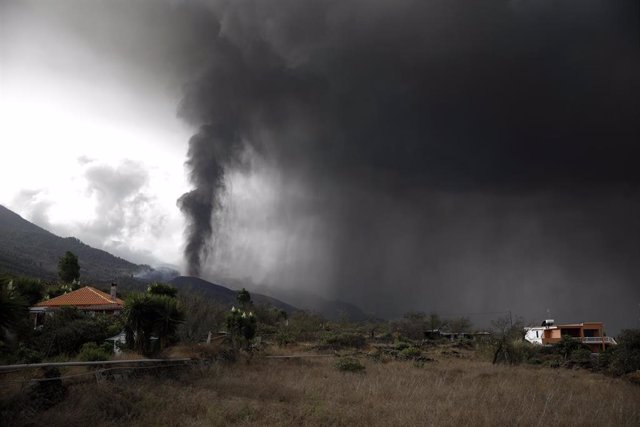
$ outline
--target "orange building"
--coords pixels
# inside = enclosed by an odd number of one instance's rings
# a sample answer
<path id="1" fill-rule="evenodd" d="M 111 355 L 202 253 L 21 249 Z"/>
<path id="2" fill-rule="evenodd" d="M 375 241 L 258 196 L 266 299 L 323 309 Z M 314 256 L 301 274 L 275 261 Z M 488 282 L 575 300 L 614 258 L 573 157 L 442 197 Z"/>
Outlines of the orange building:
<path id="1" fill-rule="evenodd" d="M 43 323 L 45 314 L 54 312 L 62 307 L 74 307 L 82 311 L 92 313 L 119 314 L 124 308 L 124 301 L 116 297 L 116 285 L 112 283 L 110 295 L 90 286 L 86 286 L 76 290 L 51 299 L 42 301 L 30 308 L 30 313 L 34 318 L 34 325 L 38 325 Z"/>
<path id="2" fill-rule="evenodd" d="M 602 322 L 585 322 L 581 323 L 547 326 L 541 329 L 542 345 L 555 344 L 559 342 L 563 336 L 567 335 L 579 340 L 590 348 L 592 352 L 599 352 L 605 349 L 607 345 L 615 345 L 617 344 L 613 338 L 605 336 L 604 331 L 604 326 Z"/>

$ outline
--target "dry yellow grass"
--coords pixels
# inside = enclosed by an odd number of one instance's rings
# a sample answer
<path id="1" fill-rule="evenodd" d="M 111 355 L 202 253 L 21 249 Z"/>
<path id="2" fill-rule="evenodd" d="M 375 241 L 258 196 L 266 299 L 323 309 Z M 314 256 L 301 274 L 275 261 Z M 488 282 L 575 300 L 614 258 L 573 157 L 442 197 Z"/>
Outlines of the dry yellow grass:
<path id="1" fill-rule="evenodd" d="M 334 368 L 335 358 L 293 359 L 273 359 L 255 358 L 251 364 L 221 365 L 195 369 L 177 378 L 146 378 L 125 383 L 85 384 L 72 386 L 64 402 L 29 419 L 33 425 L 131 425 L 202 426 L 219 425 L 398 426 L 402 425 L 475 426 L 635 426 L 640 425 L 640 387 L 628 382 L 582 371 L 529 367 L 494 366 L 482 361 L 443 358 L 419 368 L 408 362 L 378 363 L 362 359 L 367 368 L 364 374 L 341 373 Z"/>

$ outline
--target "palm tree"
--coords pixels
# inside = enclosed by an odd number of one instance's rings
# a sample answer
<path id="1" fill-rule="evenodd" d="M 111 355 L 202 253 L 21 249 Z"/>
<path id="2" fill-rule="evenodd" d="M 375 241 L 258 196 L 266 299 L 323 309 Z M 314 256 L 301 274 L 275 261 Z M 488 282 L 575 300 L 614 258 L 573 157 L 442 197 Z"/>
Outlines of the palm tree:
<path id="1" fill-rule="evenodd" d="M 127 334 L 127 342 L 132 342 L 135 350 L 145 354 L 151 353 L 151 336 L 156 334 L 160 341 L 160 348 L 163 349 L 166 345 L 168 338 L 175 334 L 177 327 L 185 318 L 184 312 L 179 305 L 176 299 L 167 295 L 139 294 L 131 294 L 125 301 L 124 317 L 125 321 L 125 330 Z"/>
<path id="2" fill-rule="evenodd" d="M 168 338 L 176 334 L 178 325 L 185 320 L 185 314 L 176 299 L 167 295 L 161 295 L 153 297 L 159 306 L 158 311 L 160 315 L 157 320 L 156 331 L 160 340 L 160 348 L 164 350 Z"/>
<path id="3" fill-rule="evenodd" d="M 133 346 L 136 351 L 143 353 L 149 353 L 150 349 L 150 341 L 155 323 L 158 316 L 153 305 L 149 303 L 148 296 L 144 294 L 131 294 L 126 298 L 124 311 L 125 329 L 127 336 L 127 343 Z"/>

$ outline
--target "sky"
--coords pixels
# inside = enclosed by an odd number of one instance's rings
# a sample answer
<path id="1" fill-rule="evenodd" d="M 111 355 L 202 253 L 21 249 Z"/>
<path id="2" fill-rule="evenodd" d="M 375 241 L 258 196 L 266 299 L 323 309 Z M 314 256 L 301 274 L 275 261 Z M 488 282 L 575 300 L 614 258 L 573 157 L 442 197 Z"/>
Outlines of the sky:
<path id="1" fill-rule="evenodd" d="M 82 36 L 51 2 L 17 2 L 5 4 L 2 16 L 2 63 L 0 87 L 0 136 L 4 161 L 0 173 L 0 202 L 46 229 L 63 236 L 77 236 L 90 245 L 105 249 L 136 262 L 180 264 L 183 220 L 175 206 L 175 199 L 188 188 L 182 164 L 190 131 L 175 115 L 177 96 L 167 84 L 140 76 L 135 61 L 121 61 L 116 53 L 105 54 Z"/>
<path id="2" fill-rule="evenodd" d="M 602 320 L 616 329 L 640 323 L 640 171 L 637 167 L 640 136 L 640 7 L 635 1 L 425 0 L 122 1 L 2 1 L 0 106 L 2 155 L 0 203 L 59 235 L 70 235 L 136 262 L 176 264 L 184 273 L 220 281 L 228 277 L 267 286 L 302 289 L 352 302 L 379 316 L 394 317 L 408 310 L 460 313 L 511 311 L 534 322 L 550 316 L 560 321 Z"/>

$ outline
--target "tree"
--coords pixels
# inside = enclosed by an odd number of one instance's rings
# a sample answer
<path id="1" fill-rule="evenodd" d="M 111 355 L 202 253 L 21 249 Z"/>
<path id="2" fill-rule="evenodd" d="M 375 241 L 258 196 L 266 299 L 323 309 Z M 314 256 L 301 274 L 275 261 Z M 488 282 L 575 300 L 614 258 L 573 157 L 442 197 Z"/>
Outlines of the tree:
<path id="1" fill-rule="evenodd" d="M 164 349 L 171 338 L 175 337 L 179 324 L 185 320 L 185 313 L 182 309 L 177 299 L 166 295 L 155 295 L 156 303 L 159 304 L 159 317 L 157 320 L 155 327 L 156 332 L 160 341 L 160 349 Z"/>
<path id="2" fill-rule="evenodd" d="M 471 332 L 472 328 L 472 324 L 469 318 L 465 317 L 460 317 L 449 320 L 448 324 L 451 332 L 456 333 Z"/>
<path id="3" fill-rule="evenodd" d="M 522 345 L 526 346 L 529 344 L 523 342 L 524 321 L 521 317 L 516 317 L 515 324 L 510 314 L 491 321 L 493 327 L 494 335 L 491 341 L 493 348 L 493 364 L 500 363 L 516 364 L 522 362 L 527 356 L 523 349 Z"/>
<path id="4" fill-rule="evenodd" d="M 611 371 L 615 374 L 619 375 L 640 370 L 640 329 L 626 329 L 621 331 L 617 338 L 618 345 L 614 347 L 611 365 Z"/>
<path id="5" fill-rule="evenodd" d="M 257 331 L 257 321 L 256 317 L 252 311 L 247 311 L 247 308 L 251 306 L 251 298 L 249 292 L 243 288 L 237 295 L 237 299 L 242 308 L 240 309 L 232 308 L 226 317 L 226 322 L 227 330 L 230 336 L 234 353 L 237 355 L 240 347 L 244 347 L 246 351 L 250 353 L 251 347 L 251 342 L 255 336 Z"/>
<path id="6" fill-rule="evenodd" d="M 144 354 L 152 354 L 151 339 L 155 334 L 160 342 L 160 349 L 165 348 L 169 339 L 175 335 L 179 324 L 185 320 L 185 313 L 177 299 L 167 295 L 160 295 L 149 293 L 135 293 L 129 295 L 125 301 L 124 317 L 127 342 L 133 345 L 135 350 Z"/>
<path id="7" fill-rule="evenodd" d="M 225 323 L 226 307 L 214 300 L 208 299 L 196 294 L 191 294 L 180 296 L 180 304 L 188 315 L 185 317 L 185 321 L 179 326 L 178 335 L 181 341 L 194 342 L 204 341 L 210 331 L 216 331 L 222 328 Z"/>
<path id="8" fill-rule="evenodd" d="M 562 335 L 560 341 L 556 344 L 556 348 L 560 354 L 562 354 L 565 360 L 569 358 L 573 352 L 578 350 L 582 348 L 582 345 L 579 339 L 573 337 L 568 335 Z"/>
<path id="9" fill-rule="evenodd" d="M 243 346 L 249 352 L 252 339 L 255 337 L 257 329 L 257 321 L 255 315 L 251 312 L 247 312 L 233 307 L 227 315 L 226 322 L 227 330 L 230 336 L 234 352 L 237 354 L 238 350 Z"/>
<path id="10" fill-rule="evenodd" d="M 159 316 L 154 307 L 150 302 L 146 294 L 135 293 L 129 295 L 125 300 L 124 319 L 127 344 L 140 353 L 146 354 L 151 352 L 151 338 L 153 331 L 154 324 Z"/>
<path id="11" fill-rule="evenodd" d="M 78 352 L 84 343 L 91 342 L 101 342 L 121 329 L 120 318 L 100 314 L 96 315 L 86 314 L 74 307 L 62 307 L 52 317 L 47 319 L 42 330 L 34 339 L 35 348 L 45 356 L 49 357 L 61 354 L 74 354 Z"/>
<path id="12" fill-rule="evenodd" d="M 432 312 L 429 316 L 428 322 L 429 324 L 429 328 L 433 331 L 438 329 L 442 327 L 443 324 L 438 314 L 434 312 Z"/>
<path id="13" fill-rule="evenodd" d="M 245 310 L 252 305 L 252 302 L 250 294 L 245 288 L 242 288 L 238 293 L 236 297 L 238 302 L 239 303 L 241 308 L 245 309 Z"/>
<path id="14" fill-rule="evenodd" d="M 44 298 L 45 290 L 45 285 L 40 280 L 28 277 L 18 277 L 10 281 L 14 291 L 23 298 L 27 305 L 32 306 L 39 302 Z"/>
<path id="15" fill-rule="evenodd" d="M 422 312 L 406 312 L 402 319 L 394 323 L 394 327 L 403 337 L 411 339 L 423 339 L 425 336 L 426 314 Z"/>
<path id="16" fill-rule="evenodd" d="M 80 275 L 80 267 L 77 256 L 68 250 L 59 260 L 58 265 L 58 274 L 60 279 L 63 283 L 67 283 L 78 282 Z"/>
<path id="17" fill-rule="evenodd" d="M 174 298 L 178 295 L 177 294 L 178 290 L 174 287 L 167 284 L 155 282 L 148 286 L 147 291 L 149 294 L 156 295 L 165 295 Z"/>

